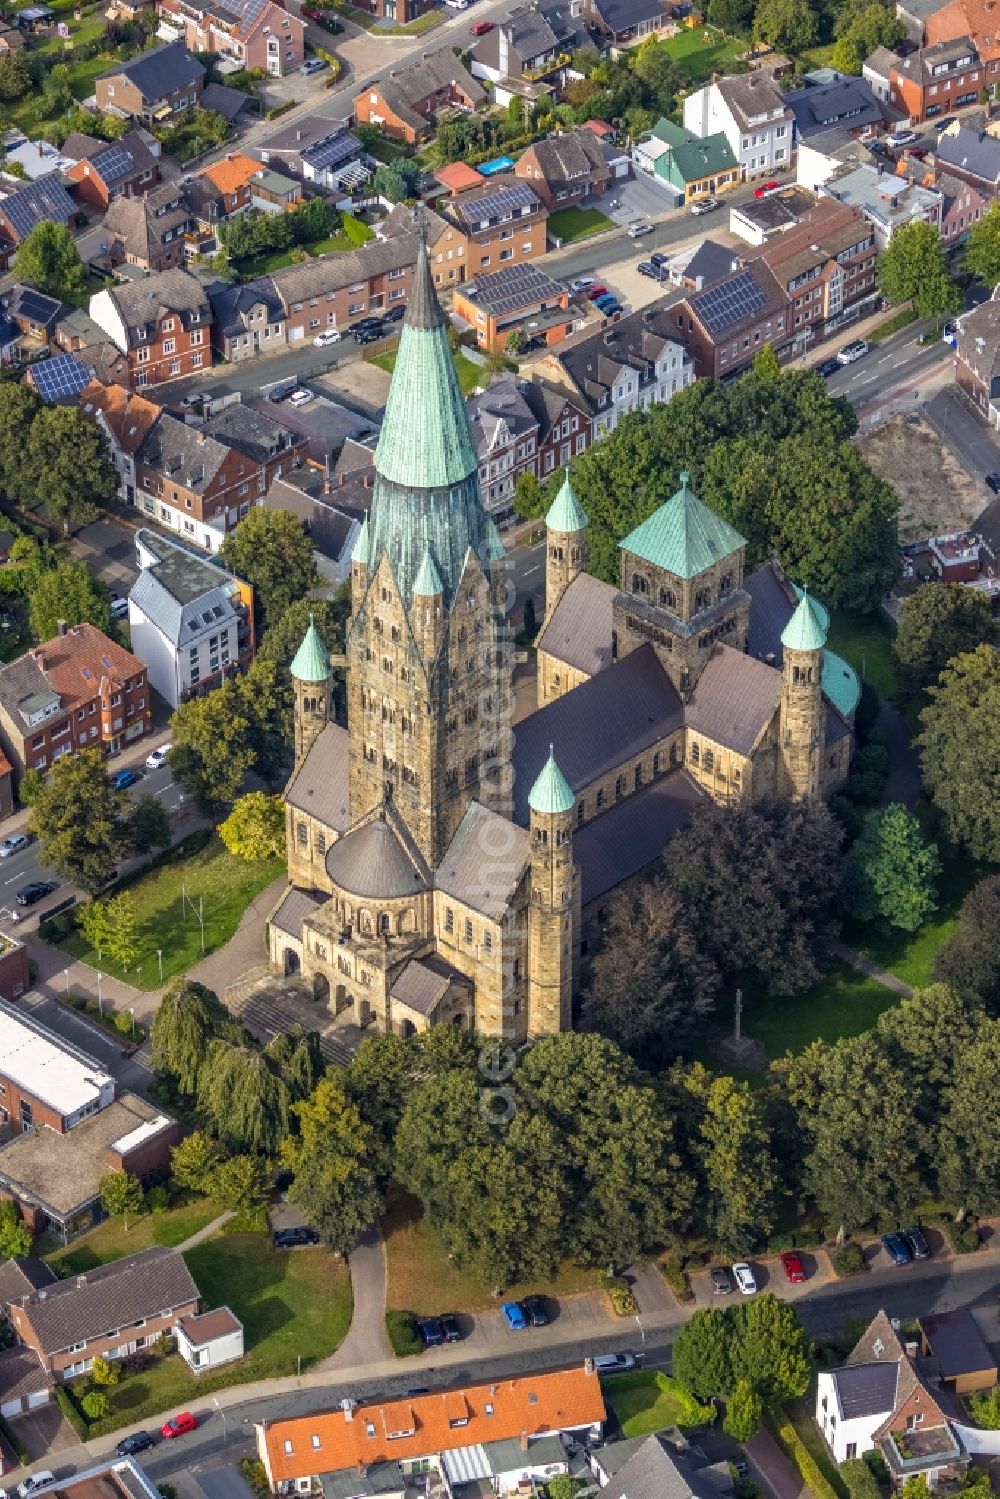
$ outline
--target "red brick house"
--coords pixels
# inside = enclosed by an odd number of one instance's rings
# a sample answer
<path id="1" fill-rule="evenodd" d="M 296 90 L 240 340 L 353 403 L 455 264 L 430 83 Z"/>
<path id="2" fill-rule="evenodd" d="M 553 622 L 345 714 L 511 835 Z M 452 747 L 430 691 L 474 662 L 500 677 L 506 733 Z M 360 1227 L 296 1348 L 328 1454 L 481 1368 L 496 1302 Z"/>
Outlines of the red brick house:
<path id="1" fill-rule="evenodd" d="M 143 663 L 88 622 L 70 628 L 0 668 L 0 740 L 5 754 L 19 777 L 28 767 L 46 772 L 62 755 L 95 746 L 113 754 L 146 734 L 151 722 L 150 692 Z"/>
<path id="2" fill-rule="evenodd" d="M 872 225 L 858 208 L 826 197 L 808 212 L 796 228 L 774 238 L 757 257 L 768 266 L 788 297 L 791 335 L 803 349 L 836 330 L 853 315 L 862 315 L 873 309 L 878 295 L 876 283 L 877 246 Z"/>
<path id="3" fill-rule="evenodd" d="M 1000 430 L 1000 301 L 990 300 L 964 314 L 959 321 L 956 347 L 955 378 L 957 383 L 992 427 Z"/>
<path id="4" fill-rule="evenodd" d="M 557 468 L 566 468 L 572 459 L 586 451 L 590 444 L 592 429 L 591 415 L 583 399 L 569 394 L 565 389 L 537 380 L 524 385 L 523 393 L 538 421 L 535 476 L 543 481 Z"/>
<path id="5" fill-rule="evenodd" d="M 971 35 L 961 34 L 946 40 L 939 40 L 904 57 L 897 58 L 888 70 L 889 103 L 907 115 L 911 123 L 916 124 L 948 114 L 955 110 L 975 103 L 987 80 L 986 69 Z"/>
<path id="6" fill-rule="evenodd" d="M 128 357 L 133 388 L 141 388 L 189 375 L 212 365 L 211 333 L 212 313 L 208 297 L 199 279 L 183 269 L 174 268 L 140 281 L 107 287 L 90 298 L 89 316 L 105 331 L 112 342 Z"/>
<path id="7" fill-rule="evenodd" d="M 0 999 L 0 1013 L 4 1042 L 0 1063 L 0 1119 L 19 1130 L 42 1126 L 61 1136 L 115 1100 L 116 1088 L 114 1078 L 102 1070 L 92 1057 L 80 1052 L 13 1005 Z"/>
<path id="8" fill-rule="evenodd" d="M 757 259 L 714 285 L 691 295 L 667 309 L 660 321 L 661 331 L 682 341 L 694 361 L 696 377 L 713 376 L 717 378 L 744 372 L 761 349 L 770 345 L 779 358 L 789 358 L 793 352 L 792 307 L 788 294 L 765 261 Z"/>
<path id="9" fill-rule="evenodd" d="M 150 49 L 100 74 L 95 81 L 97 105 L 102 112 L 112 111 L 139 119 L 150 126 L 197 105 L 205 85 L 205 69 L 180 41 Z"/>
<path id="10" fill-rule="evenodd" d="M 0 200 L 0 268 L 7 269 L 12 261 L 15 250 L 42 221 L 51 220 L 69 228 L 74 227 L 77 211 L 76 206 L 54 173 L 29 182 Z"/>
<path id="11" fill-rule="evenodd" d="M 412 286 L 419 236 L 412 232 L 387 239 L 370 241 L 355 251 L 318 258 L 274 272 L 271 282 L 285 310 L 285 340 L 292 346 L 327 328 L 340 327 L 364 313 L 383 311 L 407 301 Z"/>
<path id="12" fill-rule="evenodd" d="M 156 161 L 145 142 L 137 132 L 131 131 L 117 141 L 107 142 L 75 132 L 70 133 L 62 149 L 62 154 L 75 160 L 64 174 L 73 185 L 72 192 L 77 199 L 105 210 L 112 201 L 119 198 L 130 199 L 140 197 L 152 189 L 156 182 L 157 172 Z"/>
<path id="13" fill-rule="evenodd" d="M 455 55 L 449 46 L 432 53 L 426 53 L 418 60 L 401 69 L 391 71 L 386 78 L 374 82 L 356 96 L 354 103 L 354 119 L 359 124 L 377 125 L 384 134 L 412 145 L 430 134 L 438 113 L 446 108 L 473 111 L 485 102 L 486 94 L 482 87 Z"/>
<path id="14" fill-rule="evenodd" d="M 119 198 L 108 207 L 102 226 L 104 243 L 107 247 L 100 259 L 112 268 L 125 263 L 156 273 L 186 265 L 185 234 L 194 226 L 194 217 L 187 201 L 184 184 L 169 182 L 156 187 L 140 198 Z"/>
<path id="15" fill-rule="evenodd" d="M 201 0 L 160 0 L 158 11 L 162 19 L 181 33 L 187 47 L 192 53 L 211 52 L 236 62 L 241 69 L 259 69 L 270 76 L 284 76 L 295 71 L 304 61 L 305 23 L 274 0 Z"/>
<path id="16" fill-rule="evenodd" d="M 562 134 L 551 136 L 528 147 L 517 160 L 514 169 L 516 176 L 529 182 L 549 210 L 571 206 L 606 192 L 612 182 L 613 170 L 608 159 L 608 150 L 594 132 L 583 126 Z"/>

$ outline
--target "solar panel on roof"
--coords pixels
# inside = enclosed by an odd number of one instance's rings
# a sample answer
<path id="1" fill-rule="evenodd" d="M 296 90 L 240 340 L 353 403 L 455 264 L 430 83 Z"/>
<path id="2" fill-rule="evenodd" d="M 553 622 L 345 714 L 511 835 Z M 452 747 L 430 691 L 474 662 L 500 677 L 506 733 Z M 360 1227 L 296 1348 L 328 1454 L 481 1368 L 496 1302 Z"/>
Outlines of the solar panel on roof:
<path id="1" fill-rule="evenodd" d="M 745 271 L 698 295 L 693 301 L 700 319 L 708 330 L 714 335 L 756 315 L 766 307 L 768 298 L 749 271 Z"/>
<path id="2" fill-rule="evenodd" d="M 360 149 L 359 141 L 348 131 L 342 130 L 319 140 L 302 153 L 303 160 L 307 162 L 315 169 L 327 168 L 347 159 Z"/>
<path id="3" fill-rule="evenodd" d="M 135 167 L 134 159 L 127 149 L 118 145 L 112 145 L 106 150 L 99 153 L 95 158 L 95 163 L 99 168 L 100 173 L 105 182 L 113 182 L 128 174 Z"/>
<path id="4" fill-rule="evenodd" d="M 471 221 L 499 218 L 515 213 L 523 207 L 531 205 L 535 200 L 535 195 L 531 187 L 524 182 L 501 189 L 462 206 L 461 210 L 467 219 Z"/>
<path id="5" fill-rule="evenodd" d="M 65 397 L 77 396 L 90 381 L 90 374 L 85 365 L 71 355 L 64 354 L 40 363 L 33 367 L 32 374 L 37 391 L 43 401 L 50 402 Z"/>
<path id="6" fill-rule="evenodd" d="M 19 315 L 31 320 L 43 323 L 49 319 L 58 308 L 58 303 L 27 287 L 20 294 L 17 300 L 17 310 Z"/>
<path id="7" fill-rule="evenodd" d="M 45 219 L 66 222 L 75 212 L 74 206 L 65 190 L 57 183 L 42 179 L 26 186 L 3 200 L 0 209 L 19 239 L 25 239 L 37 224 Z"/>
<path id="8" fill-rule="evenodd" d="M 486 274 L 475 282 L 475 295 L 473 300 L 482 301 L 493 314 L 503 314 L 558 294 L 563 290 L 562 286 L 533 265 L 525 264 Z"/>

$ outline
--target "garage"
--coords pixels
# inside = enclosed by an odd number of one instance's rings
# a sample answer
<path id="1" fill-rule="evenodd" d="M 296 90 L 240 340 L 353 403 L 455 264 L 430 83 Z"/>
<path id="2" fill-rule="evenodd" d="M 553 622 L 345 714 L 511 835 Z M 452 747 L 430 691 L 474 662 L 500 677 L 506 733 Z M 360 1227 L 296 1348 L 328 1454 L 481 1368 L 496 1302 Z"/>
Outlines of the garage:
<path id="1" fill-rule="evenodd" d="M 49 1403 L 54 1382 L 51 1374 L 43 1368 L 35 1352 L 27 1347 L 14 1347 L 0 1353 L 0 1416 L 9 1419 L 42 1408 Z"/>

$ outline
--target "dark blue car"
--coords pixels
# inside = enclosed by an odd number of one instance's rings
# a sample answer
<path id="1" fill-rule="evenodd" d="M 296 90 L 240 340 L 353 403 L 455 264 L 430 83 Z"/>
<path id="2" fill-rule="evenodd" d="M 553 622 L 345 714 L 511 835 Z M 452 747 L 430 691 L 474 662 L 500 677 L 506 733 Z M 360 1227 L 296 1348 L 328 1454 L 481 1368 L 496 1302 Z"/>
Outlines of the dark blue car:
<path id="1" fill-rule="evenodd" d="M 603 314 L 607 315 L 615 311 L 620 310 L 621 305 L 616 297 L 610 294 L 607 294 L 596 299 L 595 304 Z"/>
<path id="2" fill-rule="evenodd" d="M 912 1250 L 903 1235 L 898 1233 L 889 1233 L 882 1236 L 881 1242 L 893 1265 L 900 1266 L 909 1264 L 913 1258 Z"/>
<path id="3" fill-rule="evenodd" d="M 139 781 L 140 777 L 136 770 L 127 768 L 117 771 L 112 778 L 113 787 L 117 790 L 124 790 L 130 787 Z"/>

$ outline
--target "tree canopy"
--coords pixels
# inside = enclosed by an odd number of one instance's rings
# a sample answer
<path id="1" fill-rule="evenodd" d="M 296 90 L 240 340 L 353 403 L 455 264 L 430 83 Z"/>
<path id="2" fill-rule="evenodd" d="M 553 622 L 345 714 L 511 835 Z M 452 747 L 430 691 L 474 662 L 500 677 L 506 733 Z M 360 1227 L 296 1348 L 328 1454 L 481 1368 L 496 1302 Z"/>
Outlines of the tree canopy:
<path id="1" fill-rule="evenodd" d="M 279 617 L 267 628 L 259 647 L 257 658 L 275 662 L 285 666 L 289 665 L 304 638 L 311 618 L 329 654 L 338 655 L 344 652 L 346 623 L 350 613 L 350 590 L 348 584 L 339 588 L 332 599 L 317 599 L 301 598 L 290 604 Z"/>
<path id="2" fill-rule="evenodd" d="M 935 226 L 925 221 L 905 225 L 895 233 L 878 259 L 878 284 L 882 295 L 895 305 L 909 300 L 920 317 L 934 317 L 958 311 L 961 304 L 960 290 L 949 270 L 944 246 Z"/>
<path id="3" fill-rule="evenodd" d="M 41 502 L 49 519 L 63 526 L 66 533 L 74 525 L 81 525 L 92 519 L 98 506 L 109 504 L 118 491 L 118 477 L 108 454 L 107 444 L 99 428 L 77 407 L 46 405 L 32 421 L 28 440 L 27 461 L 36 500 Z"/>
<path id="4" fill-rule="evenodd" d="M 243 1039 L 243 1028 L 229 1015 L 213 991 L 193 980 L 177 979 L 169 986 L 158 1007 L 151 1028 L 152 1061 L 156 1071 L 167 1075 L 182 1095 L 193 1096 L 197 1093 L 201 1071 L 206 1059 L 209 1043 L 220 1038 L 234 1045 Z"/>
<path id="5" fill-rule="evenodd" d="M 355 1246 L 361 1233 L 375 1222 L 383 1208 L 383 1197 L 379 1187 L 371 1129 L 335 1079 L 324 1076 L 309 1097 L 294 1105 L 299 1135 L 289 1137 L 282 1143 L 281 1160 L 295 1174 L 288 1197 L 306 1213 L 330 1249 L 345 1255 Z"/>
<path id="6" fill-rule="evenodd" d="M 680 471 L 689 470 L 698 496 L 747 538 L 748 571 L 777 555 L 791 578 L 815 591 L 829 607 L 874 608 L 898 573 L 897 524 L 898 503 L 892 488 L 876 475 L 849 440 L 858 426 L 849 401 L 828 394 L 820 377 L 811 371 L 780 369 L 772 356 L 761 355 L 744 378 L 727 386 L 710 379 L 698 380 L 670 400 L 624 416 L 614 431 L 573 462 L 571 479 L 590 522 L 588 540 L 591 571 L 610 582 L 619 582 L 618 542 L 678 489 Z"/>
<path id="7" fill-rule="evenodd" d="M 892 646 L 906 686 L 912 690 L 921 690 L 933 685 L 952 657 L 974 650 L 979 644 L 996 642 L 997 632 L 989 597 L 963 584 L 929 584 L 900 599 L 897 634 Z"/>
<path id="8" fill-rule="evenodd" d="M 286 851 L 284 806 L 280 797 L 271 797 L 262 792 L 251 792 L 237 799 L 229 815 L 219 826 L 219 835 L 230 853 L 249 861 L 284 856 Z"/>
<path id="9" fill-rule="evenodd" d="M 920 715 L 922 730 L 916 742 L 920 750 L 924 780 L 933 801 L 946 820 L 948 837 L 977 858 L 1000 861 L 1000 802 L 995 791 L 1000 779 L 1000 655 L 991 645 L 984 645 L 952 659 L 928 692 L 929 702 Z"/>
<path id="10" fill-rule="evenodd" d="M 52 766 L 47 783 L 34 793 L 31 809 L 31 826 L 40 839 L 41 862 L 54 868 L 63 878 L 95 896 L 113 878 L 119 857 L 128 850 L 128 817 L 131 803 L 126 791 L 116 790 L 109 779 L 103 755 L 99 749 L 85 749 L 76 754 L 62 756 Z"/>
<path id="11" fill-rule="evenodd" d="M 995 287 L 1000 280 L 1000 203 L 994 200 L 985 214 L 975 223 L 970 226 L 967 236 L 962 260 L 966 271 L 989 287 Z"/>
<path id="12" fill-rule="evenodd" d="M 83 560 L 66 558 L 56 560 L 52 566 L 41 568 L 29 593 L 29 621 L 32 632 L 39 641 L 46 641 L 56 636 L 60 621 L 71 627 L 87 621 L 103 632 L 108 632 L 111 620 L 108 590 L 90 571 Z"/>
<path id="13" fill-rule="evenodd" d="M 262 631 L 279 620 L 292 603 L 305 596 L 317 581 L 312 544 L 298 517 L 287 511 L 274 511 L 257 504 L 224 539 L 220 552 L 222 559 L 238 577 L 253 585 L 256 618 Z"/>
<path id="14" fill-rule="evenodd" d="M 86 290 L 86 273 L 72 232 L 62 224 L 46 219 L 36 225 L 18 247 L 14 262 L 14 272 L 18 281 L 26 282 L 48 295 L 64 301 L 73 302 L 81 298 Z"/>
<path id="15" fill-rule="evenodd" d="M 952 935 L 938 953 L 935 963 L 935 978 L 970 998 L 981 1000 L 992 1017 L 1000 1016 L 1000 881 L 1000 875 L 992 875 L 978 882 L 963 900 Z"/>
<path id="16" fill-rule="evenodd" d="M 848 908 L 855 917 L 866 922 L 880 920 L 889 926 L 915 932 L 936 908 L 937 881 L 940 870 L 940 860 L 936 846 L 925 837 L 918 819 L 900 803 L 870 812 L 847 860 L 847 886 Z"/>
<path id="17" fill-rule="evenodd" d="M 215 812 L 234 802 L 251 770 L 271 782 L 291 759 L 293 716 L 293 693 L 289 672 L 272 660 L 258 658 L 242 676 L 227 680 L 204 697 L 194 697 L 179 706 L 171 718 L 172 747 L 170 762 L 175 780 L 207 810 Z"/>
<path id="18" fill-rule="evenodd" d="M 860 4 L 844 6 L 834 26 L 837 39 L 830 61 L 831 66 L 844 73 L 861 75 L 863 62 L 879 47 L 895 48 L 905 37 L 907 29 L 891 7 L 876 0 L 861 0 Z"/>

